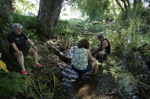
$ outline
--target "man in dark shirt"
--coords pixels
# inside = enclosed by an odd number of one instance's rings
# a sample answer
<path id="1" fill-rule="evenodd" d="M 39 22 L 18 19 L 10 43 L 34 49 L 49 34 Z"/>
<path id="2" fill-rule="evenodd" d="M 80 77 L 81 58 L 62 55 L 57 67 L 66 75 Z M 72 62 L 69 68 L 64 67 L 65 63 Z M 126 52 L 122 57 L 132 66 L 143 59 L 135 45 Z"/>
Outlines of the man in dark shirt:
<path id="1" fill-rule="evenodd" d="M 24 56 L 30 54 L 32 54 L 34 60 L 34 64 L 37 66 L 42 66 L 42 65 L 38 63 L 38 50 L 33 44 L 27 36 L 22 33 L 22 30 L 23 26 L 18 23 L 14 23 L 16 24 L 13 24 L 13 32 L 9 34 L 8 40 L 10 44 L 10 50 L 9 48 L 10 54 L 11 54 L 17 57 L 18 64 L 20 65 L 22 70 L 22 74 L 27 74 L 27 73 L 24 66 Z M 26 45 L 27 42 L 30 46 L 32 46 L 31 48 Z"/>
<path id="2" fill-rule="evenodd" d="M 103 37 L 104 36 L 100 34 L 100 35 L 97 36 L 99 41 L 101 41 L 101 42 L 99 46 L 95 46 L 94 49 L 93 57 L 94 56 L 96 58 L 104 59 L 105 58 L 110 54 L 110 49 L 111 47 L 109 41 Z"/>

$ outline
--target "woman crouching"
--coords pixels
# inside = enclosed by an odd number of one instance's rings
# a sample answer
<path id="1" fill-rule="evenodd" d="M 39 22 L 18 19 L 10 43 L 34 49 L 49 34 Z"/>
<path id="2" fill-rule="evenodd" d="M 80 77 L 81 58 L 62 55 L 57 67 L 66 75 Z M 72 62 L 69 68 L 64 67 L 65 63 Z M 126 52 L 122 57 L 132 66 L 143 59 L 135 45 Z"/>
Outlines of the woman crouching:
<path id="1" fill-rule="evenodd" d="M 79 77 L 82 77 L 83 74 L 92 70 L 93 68 L 93 75 L 96 75 L 98 70 L 97 60 L 94 58 L 93 58 L 89 49 L 90 45 L 89 41 L 85 39 L 83 39 L 79 41 L 77 45 L 78 47 L 79 48 L 75 49 L 74 54 L 71 61 L 71 65 L 73 70 L 78 73 Z M 90 61 L 90 62 L 88 61 L 89 59 Z"/>

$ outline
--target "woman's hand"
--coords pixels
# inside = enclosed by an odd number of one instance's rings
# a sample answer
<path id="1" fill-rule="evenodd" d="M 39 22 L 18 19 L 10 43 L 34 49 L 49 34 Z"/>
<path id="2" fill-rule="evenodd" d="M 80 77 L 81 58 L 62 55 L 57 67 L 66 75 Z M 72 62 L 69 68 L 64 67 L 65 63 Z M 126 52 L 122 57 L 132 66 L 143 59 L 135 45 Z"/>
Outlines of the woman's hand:
<path id="1" fill-rule="evenodd" d="M 18 52 L 17 50 L 17 54 L 20 56 L 21 56 L 23 55 L 22 51 L 19 50 Z"/>
<path id="2" fill-rule="evenodd" d="M 60 63 L 58 64 L 60 68 L 64 68 L 68 66 L 64 63 Z"/>

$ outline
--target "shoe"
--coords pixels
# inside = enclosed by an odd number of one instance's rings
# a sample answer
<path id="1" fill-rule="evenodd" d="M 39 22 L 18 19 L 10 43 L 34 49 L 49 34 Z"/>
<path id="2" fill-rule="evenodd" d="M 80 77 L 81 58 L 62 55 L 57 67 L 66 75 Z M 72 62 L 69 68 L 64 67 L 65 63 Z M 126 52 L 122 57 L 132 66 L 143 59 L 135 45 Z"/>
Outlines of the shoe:
<path id="1" fill-rule="evenodd" d="M 38 64 L 36 64 L 36 66 L 41 67 L 44 65 Z"/>
<path id="2" fill-rule="evenodd" d="M 27 74 L 26 70 L 21 72 L 23 73 L 21 74 Z"/>

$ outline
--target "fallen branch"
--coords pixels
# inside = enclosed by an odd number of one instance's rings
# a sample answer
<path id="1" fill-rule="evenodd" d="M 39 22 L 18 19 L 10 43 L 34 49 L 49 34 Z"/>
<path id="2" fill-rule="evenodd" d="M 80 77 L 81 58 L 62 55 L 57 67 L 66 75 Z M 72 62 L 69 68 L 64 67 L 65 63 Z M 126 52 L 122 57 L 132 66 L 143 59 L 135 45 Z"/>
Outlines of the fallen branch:
<path id="1" fill-rule="evenodd" d="M 71 63 L 71 58 L 65 54 L 60 51 L 54 46 L 49 42 L 47 42 L 43 45 L 45 45 L 47 49 L 48 49 L 55 54 L 58 55 L 61 60 L 67 63 Z"/>

